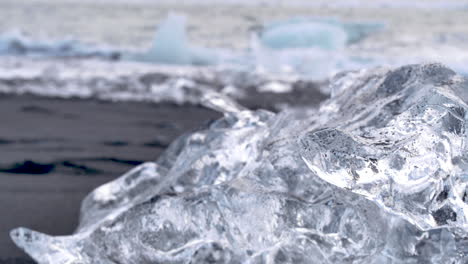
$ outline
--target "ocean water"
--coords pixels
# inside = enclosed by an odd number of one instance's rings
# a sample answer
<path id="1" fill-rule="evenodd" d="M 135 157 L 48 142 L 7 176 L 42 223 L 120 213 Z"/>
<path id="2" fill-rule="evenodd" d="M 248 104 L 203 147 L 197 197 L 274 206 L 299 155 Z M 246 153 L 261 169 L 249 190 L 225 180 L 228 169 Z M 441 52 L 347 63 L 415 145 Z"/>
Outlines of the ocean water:
<path id="1" fill-rule="evenodd" d="M 311 81 L 325 81 L 340 72 L 378 67 L 394 67 L 415 63 L 441 62 L 461 74 L 468 76 L 468 1 L 337 1 L 223 1 L 215 0 L 193 1 L 110 1 L 106 0 L 92 1 L 54 0 L 20 1 L 6 0 L 0 3 L 0 64 L 6 71 L 9 78 L 16 78 L 9 67 L 13 60 L 20 64 L 21 71 L 28 72 L 34 71 L 41 62 L 45 65 L 66 62 L 67 68 L 41 66 L 48 77 L 67 75 L 62 72 L 77 72 L 70 60 L 92 66 L 93 61 L 119 68 L 131 67 L 127 71 L 139 71 L 147 65 L 163 65 L 177 73 L 183 68 L 207 68 L 215 74 L 221 69 L 233 72 L 251 72 L 265 76 L 284 76 Z M 18 93 L 26 91 L 43 95 L 78 94 L 67 90 L 36 85 L 36 88 L 18 88 Z M 114 75 L 111 70 L 107 79 L 118 79 L 122 75 Z M 14 92 L 16 88 L 4 87 L 3 92 Z M 84 87 L 82 93 L 89 93 L 89 87 Z M 137 67 L 127 66 L 134 63 L 143 65 Z M 134 93 L 130 88 L 128 94 Z"/>

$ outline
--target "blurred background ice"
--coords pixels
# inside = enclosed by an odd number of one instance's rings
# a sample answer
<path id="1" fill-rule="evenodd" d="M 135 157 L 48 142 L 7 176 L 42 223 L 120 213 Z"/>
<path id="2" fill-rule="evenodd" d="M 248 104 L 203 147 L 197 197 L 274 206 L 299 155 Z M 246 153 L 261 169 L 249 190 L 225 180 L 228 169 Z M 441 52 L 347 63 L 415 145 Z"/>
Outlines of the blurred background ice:
<path id="1" fill-rule="evenodd" d="M 0 33 L 0 54 L 70 57 L 96 57 L 108 59 L 134 60 L 147 63 L 228 67 L 248 71 L 262 71 L 274 73 L 297 73 L 312 79 L 325 79 L 340 71 L 378 66 L 399 66 L 404 64 L 436 61 L 444 63 L 463 74 L 468 74 L 468 28 L 468 1 L 386 1 L 382 0 L 344 1 L 236 1 L 232 0 L 174 1 L 125 0 L 113 1 L 105 0 L 93 1 L 55 0 L 20 1 L 5 0 L 0 3 Z"/>

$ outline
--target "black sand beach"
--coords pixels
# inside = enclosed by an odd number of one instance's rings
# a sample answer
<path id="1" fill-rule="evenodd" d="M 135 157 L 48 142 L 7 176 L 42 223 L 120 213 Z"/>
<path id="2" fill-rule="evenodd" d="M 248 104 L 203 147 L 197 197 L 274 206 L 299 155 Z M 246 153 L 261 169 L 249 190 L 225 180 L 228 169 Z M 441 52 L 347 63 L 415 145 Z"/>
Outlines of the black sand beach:
<path id="1" fill-rule="evenodd" d="M 2 211 L 0 215 L 0 263 L 29 263 L 28 258 L 10 241 L 8 233 L 12 228 L 23 226 L 54 235 L 70 234 L 77 225 L 80 202 L 86 194 L 99 185 L 114 179 L 141 162 L 153 160 L 178 136 L 200 126 L 209 121 L 221 117 L 218 113 L 196 106 L 180 106 L 169 104 L 160 104 L 121 102 L 116 103 L 92 100 L 69 99 L 65 100 L 24 95 L 0 95 L 0 146 L 1 150 L 0 163 L 0 207 Z"/>

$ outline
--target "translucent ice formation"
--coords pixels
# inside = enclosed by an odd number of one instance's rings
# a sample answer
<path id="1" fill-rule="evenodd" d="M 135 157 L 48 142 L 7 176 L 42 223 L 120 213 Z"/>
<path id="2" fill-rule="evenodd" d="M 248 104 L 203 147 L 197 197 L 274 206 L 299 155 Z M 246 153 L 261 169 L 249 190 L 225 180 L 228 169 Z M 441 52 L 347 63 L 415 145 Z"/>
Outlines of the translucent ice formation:
<path id="1" fill-rule="evenodd" d="M 355 43 L 360 41 L 369 35 L 383 29 L 384 25 L 382 23 L 368 22 L 342 22 L 335 19 L 317 18 L 313 19 L 301 18 L 297 18 L 281 22 L 274 23 L 265 27 L 261 34 L 260 40 L 263 45 L 270 48 L 275 49 L 309 48 L 314 47 L 326 50 L 338 50 L 344 48 L 345 45 Z"/>
<path id="2" fill-rule="evenodd" d="M 203 129 L 183 136 L 174 142 L 156 162 L 143 164 L 116 180 L 96 189 L 83 202 L 79 229 L 71 236 L 53 237 L 23 228 L 12 230 L 11 235 L 14 242 L 40 263 L 377 263 L 468 263 L 468 170 L 466 118 L 468 107 L 468 81 L 440 64 L 406 66 L 393 70 L 378 69 L 340 74 L 331 84 L 332 98 L 322 104 L 319 109 L 288 110 L 276 114 L 266 111 L 250 111 L 214 93 L 204 94 L 205 104 L 224 112 L 225 116 Z"/>
<path id="3" fill-rule="evenodd" d="M 356 63 L 341 52 L 347 45 L 358 42 L 370 34 L 381 29 L 383 25 L 379 23 L 345 23 L 332 19 L 293 19 L 289 21 L 269 25 L 258 35 L 253 37 L 250 49 L 246 51 L 208 48 L 194 45 L 188 39 L 186 26 L 187 22 L 186 16 L 179 14 L 171 13 L 158 27 L 152 45 L 148 50 L 138 53 L 125 53 L 124 59 L 163 64 L 188 65 L 213 65 L 250 71 L 255 68 L 275 73 L 282 72 L 298 72 L 314 79 L 324 79 L 341 70 L 352 68 Z"/>
<path id="4" fill-rule="evenodd" d="M 180 14 L 170 13 L 165 20 L 162 21 L 157 30 L 151 47 L 146 51 L 141 53 L 127 55 L 131 59 L 148 62 L 166 64 L 191 65 L 210 65 L 218 63 L 227 57 L 226 52 L 216 49 L 211 49 L 195 46 L 190 43 L 187 36 L 186 23 L 186 17 Z"/>
<path id="5" fill-rule="evenodd" d="M 261 41 L 264 45 L 274 49 L 296 48 L 317 47 L 326 50 L 335 50 L 343 48 L 347 41 L 347 36 L 345 31 L 340 27 L 333 25 L 323 23 L 311 22 L 307 22 L 303 23 L 282 25 L 269 29 L 262 33 L 261 37 Z"/>
<path id="6" fill-rule="evenodd" d="M 138 59 L 146 61 L 175 64 L 188 64 L 191 62 L 190 53 L 186 32 L 186 17 L 181 15 L 173 14 L 169 14 L 167 18 L 159 26 L 155 35 L 152 47 L 145 53 L 138 55 Z"/>
<path id="7" fill-rule="evenodd" d="M 274 23 L 266 26 L 259 34 L 259 36 L 254 35 L 251 44 L 252 52 L 256 62 L 257 67 L 272 72 L 296 72 L 313 79 L 319 80 L 326 79 L 340 71 L 368 67 L 372 64 L 358 57 L 350 56 L 347 47 L 360 41 L 369 35 L 383 29 L 383 23 L 367 22 L 344 22 L 330 18 L 296 18 L 285 21 Z"/>
<path id="8" fill-rule="evenodd" d="M 119 51 L 106 47 L 99 47 L 85 44 L 77 40 L 71 38 L 60 40 L 35 40 L 18 31 L 14 31 L 0 35 L 0 55 L 21 55 L 47 57 L 98 57 L 108 59 L 118 59 L 120 55 Z"/>

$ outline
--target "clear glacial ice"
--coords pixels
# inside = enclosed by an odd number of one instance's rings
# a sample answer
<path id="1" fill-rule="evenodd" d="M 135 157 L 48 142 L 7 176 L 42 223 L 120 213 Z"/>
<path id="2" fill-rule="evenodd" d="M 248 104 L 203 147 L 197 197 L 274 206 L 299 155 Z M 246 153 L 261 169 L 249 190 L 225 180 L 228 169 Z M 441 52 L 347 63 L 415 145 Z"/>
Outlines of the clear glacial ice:
<path id="1" fill-rule="evenodd" d="M 381 68 L 343 73 L 336 76 L 330 83 L 331 98 L 317 107 L 290 109 L 277 113 L 261 110 L 248 110 L 225 96 L 215 93 L 203 94 L 203 104 L 224 113 L 224 117 L 199 130 L 185 135 L 176 140 L 156 162 L 148 162 L 135 168 L 116 180 L 97 188 L 84 199 L 81 210 L 80 224 L 75 233 L 69 236 L 53 237 L 25 228 L 14 229 L 10 234 L 14 242 L 40 263 L 313 263 L 468 263 L 468 170 L 467 141 L 468 80 L 440 64 L 407 65 L 391 70 Z"/>

